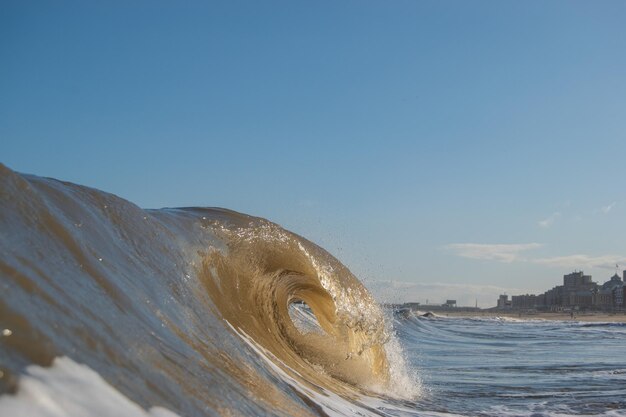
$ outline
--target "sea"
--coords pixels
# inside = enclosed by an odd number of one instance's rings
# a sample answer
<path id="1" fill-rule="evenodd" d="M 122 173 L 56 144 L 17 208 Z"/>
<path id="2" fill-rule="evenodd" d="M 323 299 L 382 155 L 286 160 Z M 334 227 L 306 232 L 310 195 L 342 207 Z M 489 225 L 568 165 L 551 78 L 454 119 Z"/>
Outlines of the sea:
<path id="1" fill-rule="evenodd" d="M 0 164 L 0 417 L 76 416 L 182 416 L 626 416 L 626 325 L 619 323 L 595 323 L 497 318 L 452 318 L 380 305 L 358 278 L 326 250 L 268 220 L 221 208 L 191 207 L 148 210 L 106 192 L 58 180 L 17 173 Z"/>

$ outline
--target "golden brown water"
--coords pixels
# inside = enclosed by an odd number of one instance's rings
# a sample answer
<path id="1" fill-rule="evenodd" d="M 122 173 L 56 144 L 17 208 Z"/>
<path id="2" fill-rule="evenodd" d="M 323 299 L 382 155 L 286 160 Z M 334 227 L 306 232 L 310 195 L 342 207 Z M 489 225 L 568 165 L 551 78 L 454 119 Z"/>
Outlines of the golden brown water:
<path id="1" fill-rule="evenodd" d="M 128 398 L 146 408 L 157 404 L 183 415 L 322 415 L 326 413 L 314 397 L 331 393 L 357 405 L 360 394 L 383 391 L 390 385 L 390 368 L 385 345 L 388 339 L 383 314 L 366 289 L 344 266 L 320 247 L 268 221 L 222 209 L 196 208 L 145 210 L 115 196 L 100 191 L 55 180 L 18 174 L 0 165 L 0 225 L 2 229 L 0 269 L 0 329 L 10 329 L 11 335 L 0 338 L 0 389 L 5 393 L 15 389 L 17 378 L 30 363 L 48 367 L 56 356 L 67 356 L 94 369 Z M 288 312 L 292 303 L 309 307 L 322 331 L 308 332 L 296 327 Z"/>

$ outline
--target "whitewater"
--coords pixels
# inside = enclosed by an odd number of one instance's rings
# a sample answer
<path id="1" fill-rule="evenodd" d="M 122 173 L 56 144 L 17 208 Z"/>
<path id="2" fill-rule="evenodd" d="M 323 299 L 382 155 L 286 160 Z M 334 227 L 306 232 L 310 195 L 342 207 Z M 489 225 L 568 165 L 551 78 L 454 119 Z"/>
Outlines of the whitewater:
<path id="1" fill-rule="evenodd" d="M 169 208 L 148 211 L 106 192 L 53 179 L 17 173 L 0 164 L 0 416 L 411 416 L 503 416 L 626 415 L 626 327 L 622 324 L 422 317 L 416 312 L 399 312 L 380 306 L 368 290 L 344 265 L 322 248 L 268 220 L 218 208 Z"/>

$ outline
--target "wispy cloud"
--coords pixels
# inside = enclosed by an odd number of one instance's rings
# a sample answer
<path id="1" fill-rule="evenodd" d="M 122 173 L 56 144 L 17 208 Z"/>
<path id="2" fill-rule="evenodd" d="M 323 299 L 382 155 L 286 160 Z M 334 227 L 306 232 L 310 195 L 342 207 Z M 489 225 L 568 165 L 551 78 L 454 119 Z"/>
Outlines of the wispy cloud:
<path id="1" fill-rule="evenodd" d="M 513 244 L 490 244 L 468 243 L 456 243 L 444 246 L 445 249 L 455 251 L 458 256 L 472 259 L 487 260 L 492 260 L 509 263 L 515 261 L 524 260 L 519 256 L 522 252 L 539 248 L 544 245 L 537 243 Z"/>
<path id="2" fill-rule="evenodd" d="M 606 206 L 603 206 L 600 210 L 602 213 L 607 214 L 617 205 L 617 202 L 613 202 Z"/>
<path id="3" fill-rule="evenodd" d="M 513 244 L 488 244 L 466 243 L 447 244 L 444 248 L 455 251 L 457 256 L 471 259 L 482 260 L 488 260 L 507 263 L 518 262 L 523 262 L 552 267 L 556 267 L 568 269 L 606 269 L 610 270 L 614 269 L 616 264 L 626 266 L 626 256 L 622 255 L 609 254 L 596 256 L 584 254 L 578 254 L 550 257 L 536 257 L 522 256 L 522 253 L 531 250 L 540 248 L 544 245 L 537 243 Z"/>
<path id="4" fill-rule="evenodd" d="M 540 227 L 547 228 L 551 226 L 560 216 L 561 218 L 561 213 L 559 212 L 554 212 L 548 217 L 547 218 L 540 221 L 538 223 Z"/>
<path id="5" fill-rule="evenodd" d="M 626 265 L 626 256 L 614 255 L 591 256 L 584 254 L 575 254 L 571 255 L 545 258 L 539 258 L 531 260 L 534 263 L 554 267 L 559 267 L 573 269 L 588 269 L 599 268 L 613 270 L 616 264 Z"/>

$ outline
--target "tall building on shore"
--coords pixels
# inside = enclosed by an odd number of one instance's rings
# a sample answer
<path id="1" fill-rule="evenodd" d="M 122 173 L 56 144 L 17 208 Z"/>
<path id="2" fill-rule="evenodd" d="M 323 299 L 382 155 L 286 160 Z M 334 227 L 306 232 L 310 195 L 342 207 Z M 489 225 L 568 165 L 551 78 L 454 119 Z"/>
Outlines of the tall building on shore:
<path id="1" fill-rule="evenodd" d="M 511 308 L 512 305 L 510 300 L 508 299 L 508 295 L 504 294 L 502 295 L 500 295 L 497 301 L 497 307 L 501 309 L 510 308 Z"/>

